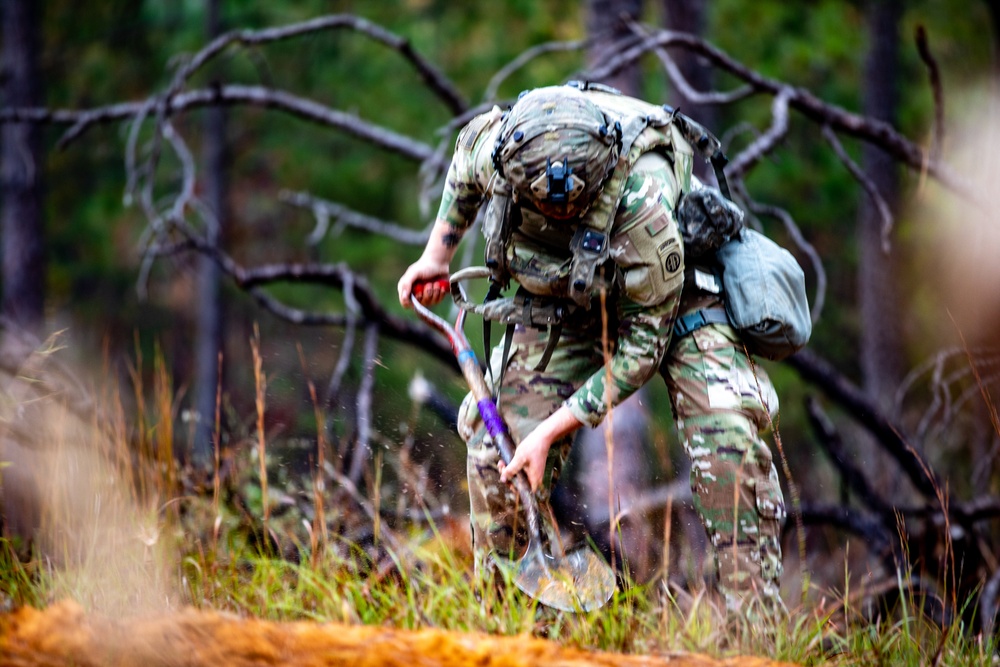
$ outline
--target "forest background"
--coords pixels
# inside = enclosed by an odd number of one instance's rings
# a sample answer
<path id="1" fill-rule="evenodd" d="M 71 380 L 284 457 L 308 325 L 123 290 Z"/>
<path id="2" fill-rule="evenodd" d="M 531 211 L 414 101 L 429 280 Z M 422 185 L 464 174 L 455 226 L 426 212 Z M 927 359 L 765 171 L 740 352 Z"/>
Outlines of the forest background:
<path id="1" fill-rule="evenodd" d="M 35 3 L 4 3 L 4 371 L 4 535 L 32 535 L 44 519 L 15 480 L 44 443 L 31 406 L 54 397 L 84 421 L 95 420 L 97 398 L 116 385 L 132 456 L 171 457 L 187 471 L 170 493 L 211 496 L 212 481 L 198 478 L 217 451 L 238 506 L 271 522 L 271 539 L 284 551 L 310 542 L 301 525 L 316 488 L 329 490 L 329 518 L 366 503 L 394 509 L 390 523 L 414 509 L 461 516 L 465 506 L 464 447 L 447 421 L 465 391 L 444 346 L 395 302 L 395 280 L 420 253 L 460 117 L 481 103 L 508 104 L 522 90 L 596 72 L 641 39 L 622 13 L 647 27 L 692 31 L 759 76 L 792 87 L 728 100 L 688 99 L 653 51 L 606 79 L 647 100 L 676 104 L 724 139 L 730 158 L 742 154 L 742 202 L 767 233 L 794 252 L 805 269 L 816 320 L 809 349 L 787 363 L 765 363 L 782 399 L 780 460 L 791 515 L 785 537 L 787 598 L 860 583 L 881 595 L 905 573 L 939 616 L 957 613 L 970 596 L 969 622 L 993 627 L 1000 552 L 1000 430 L 996 419 L 997 327 L 1000 321 L 997 217 L 988 209 L 997 178 L 997 2 L 696 1 L 451 3 L 423 0 L 364 2 L 46 2 L 28 24 L 10 25 Z M 659 573 L 665 517 L 687 526 L 684 453 L 677 442 L 664 389 L 654 381 L 622 425 L 642 425 L 621 438 L 617 509 L 632 507 L 618 536 L 639 579 Z M 277 28 L 333 14 L 352 14 L 370 23 L 229 48 L 181 80 L 185 59 L 228 30 Z M 160 114 L 156 102 L 192 90 L 219 91 L 228 84 L 278 89 L 323 106 L 312 115 L 260 98 Z M 748 80 L 676 45 L 669 50 L 695 87 L 734 91 Z M 805 90 L 834 109 L 885 121 L 923 157 L 914 162 L 876 122 L 868 134 L 796 107 Z M 702 576 L 698 525 L 675 533 L 669 573 L 682 581 Z M 581 479 L 565 505 L 586 505 L 596 464 L 604 465 L 603 440 L 575 463 Z M 12 43 L 34 31 L 32 89 L 17 88 Z M 33 140 L 38 142 L 30 178 L 19 180 L 15 166 Z M 478 264 L 483 241 L 472 232 L 458 256 Z M 492 77 L 529 49 L 554 42 L 499 80 Z M 252 474 L 266 443 L 272 490 Z M 402 452 L 422 472 L 412 479 L 391 463 Z M 584 519 L 596 534 L 607 534 L 607 511 Z M 316 484 L 317 457 L 333 462 L 324 486 Z M 156 399 L 166 402 L 157 424 L 145 413 Z M 351 534 L 337 518 L 348 539 L 370 540 L 372 527 Z M 419 73 L 407 58 L 414 52 L 432 67 Z M 23 143 L 11 133 L 28 127 L 39 134 Z M 379 28 L 406 41 L 372 39 Z M 41 206 L 24 214 L 25 191 Z M 86 124 L 77 111 L 105 109 Z"/>

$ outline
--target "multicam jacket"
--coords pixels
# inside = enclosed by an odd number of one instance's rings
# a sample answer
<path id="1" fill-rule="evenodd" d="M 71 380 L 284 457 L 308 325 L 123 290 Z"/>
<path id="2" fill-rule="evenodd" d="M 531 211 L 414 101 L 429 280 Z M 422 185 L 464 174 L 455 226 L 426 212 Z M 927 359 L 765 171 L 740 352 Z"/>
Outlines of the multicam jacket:
<path id="1" fill-rule="evenodd" d="M 599 370 L 565 403 L 579 421 L 593 426 L 601 422 L 609 407 L 616 406 L 653 377 L 663 358 L 672 331 L 684 275 L 684 249 L 673 212 L 682 190 L 669 157 L 652 152 L 641 155 L 629 173 L 611 231 L 611 254 L 618 276 L 614 295 L 607 301 L 616 307 L 609 321 L 617 324 L 617 330 L 608 332 L 611 354 L 606 367 Z M 437 217 L 451 226 L 458 238 L 467 230 L 492 191 L 496 173 L 491 156 L 501 124 L 501 111 L 497 108 L 475 118 L 460 132 Z M 569 246 L 576 228 L 573 220 L 549 220 L 527 206 L 521 206 L 521 221 L 508 246 L 508 267 L 513 280 L 533 294 L 553 281 L 537 279 L 568 268 L 572 258 Z M 542 294 L 557 297 L 562 294 Z"/>

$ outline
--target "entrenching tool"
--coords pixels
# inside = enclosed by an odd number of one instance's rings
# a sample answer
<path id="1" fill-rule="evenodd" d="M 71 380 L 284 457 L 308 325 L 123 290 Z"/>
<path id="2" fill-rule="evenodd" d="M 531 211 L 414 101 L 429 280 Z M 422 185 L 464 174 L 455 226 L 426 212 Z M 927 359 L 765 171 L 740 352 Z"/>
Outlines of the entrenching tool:
<path id="1" fill-rule="evenodd" d="M 539 509 L 525 474 L 522 470 L 513 479 L 514 486 L 526 510 L 530 541 L 525 553 L 518 563 L 514 581 L 518 588 L 547 606 L 566 611 L 589 611 L 603 606 L 611 596 L 615 587 L 615 575 L 611 568 L 591 549 L 583 548 L 555 555 L 544 547 L 539 516 Z M 418 283 L 413 290 L 413 306 L 421 319 L 447 337 L 475 400 L 486 428 L 505 463 L 509 464 L 514 454 L 515 445 L 490 393 L 481 367 L 464 332 L 466 310 L 461 310 L 453 326 L 417 301 L 428 283 Z M 460 283 L 464 279 L 488 276 L 477 270 L 454 273 L 450 281 L 442 279 L 437 283 L 444 289 L 449 287 L 454 298 L 464 300 Z"/>

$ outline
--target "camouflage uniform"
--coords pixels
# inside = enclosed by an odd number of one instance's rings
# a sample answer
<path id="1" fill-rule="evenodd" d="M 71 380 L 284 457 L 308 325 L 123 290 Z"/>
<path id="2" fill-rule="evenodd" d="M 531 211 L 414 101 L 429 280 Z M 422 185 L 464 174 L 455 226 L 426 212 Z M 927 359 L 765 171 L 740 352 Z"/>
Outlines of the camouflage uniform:
<path id="1" fill-rule="evenodd" d="M 667 382 L 676 421 L 692 463 L 691 482 L 697 508 L 715 548 L 720 587 L 730 605 L 736 608 L 749 591 L 779 602 L 777 584 L 782 566 L 778 532 L 784 508 L 768 446 L 759 438 L 778 402 L 763 370 L 753 367 L 731 327 L 713 324 L 670 343 L 676 316 L 705 306 L 712 297 L 689 287 L 684 294 L 684 246 L 672 210 L 681 192 L 673 165 L 660 154 L 646 153 L 631 168 L 612 228 L 610 249 L 620 277 L 614 293 L 607 295 L 607 316 L 602 318 L 599 299 L 592 304 L 589 319 L 564 328 L 545 371 L 534 370 L 545 349 L 548 331 L 517 326 L 497 403 L 516 443 L 564 404 L 583 423 L 595 427 L 609 411 L 646 383 L 658 370 Z M 525 521 L 513 489 L 499 481 L 497 450 L 491 443 L 470 393 L 459 414 L 459 433 L 468 446 L 468 481 L 477 570 L 483 567 L 490 552 L 515 557 L 526 542 Z M 437 218 L 454 227 L 456 240 L 468 229 L 491 189 L 495 170 L 490 157 L 500 126 L 500 111 L 496 109 L 473 120 L 460 134 Z M 546 219 L 526 206 L 521 209 L 523 220 L 511 239 L 511 272 L 517 282 L 530 284 L 532 267 L 566 265 L 572 223 Z M 552 445 L 538 499 L 545 518 L 549 493 L 570 451 L 569 438 Z M 502 363 L 501 344 L 492 351 L 494 373 Z"/>
<path id="2" fill-rule="evenodd" d="M 676 424 L 691 465 L 690 479 L 695 508 L 704 524 L 714 550 L 719 589 L 729 609 L 738 609 L 749 592 L 771 607 L 781 607 L 778 586 L 782 570 L 780 532 L 785 515 L 783 497 L 770 450 L 759 434 L 768 431 L 778 407 L 778 399 L 764 369 L 754 364 L 733 328 L 723 324 L 709 324 L 683 337 L 675 337 L 660 370 L 668 388 Z M 717 297 L 692 288 L 689 282 L 681 308 L 686 313 L 721 305 Z"/>

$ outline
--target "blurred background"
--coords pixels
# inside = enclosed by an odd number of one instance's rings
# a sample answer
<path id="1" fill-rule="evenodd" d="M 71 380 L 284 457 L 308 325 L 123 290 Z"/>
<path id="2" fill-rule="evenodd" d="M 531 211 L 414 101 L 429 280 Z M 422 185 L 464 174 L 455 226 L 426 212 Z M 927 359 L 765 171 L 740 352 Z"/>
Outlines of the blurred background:
<path id="1" fill-rule="evenodd" d="M 365 501 L 391 526 L 412 511 L 461 517 L 466 508 L 464 448 L 449 421 L 466 390 L 444 346 L 395 301 L 396 279 L 421 252 L 457 130 L 474 110 L 509 104 L 522 89 L 591 77 L 648 100 L 677 106 L 721 137 L 731 159 L 762 151 L 736 175 L 738 199 L 759 227 L 792 251 L 804 266 L 816 322 L 808 350 L 787 363 L 764 363 L 781 396 L 779 464 L 790 512 L 785 538 L 787 599 L 847 587 L 849 578 L 896 587 L 898 569 L 935 600 L 991 593 L 996 611 L 1000 429 L 996 410 L 1000 305 L 1000 227 L 993 209 L 1000 151 L 996 96 L 1000 3 L 939 1 L 529 0 L 489 3 L 394 0 L 356 2 L 203 0 L 78 2 L 3 0 L 2 182 L 3 332 L 2 510 L 4 535 L 28 546 L 43 523 L 31 459 L 47 449 L 37 404 L 54 399 L 94 431 L 119 418 L 112 441 L 124 471 L 157 460 L 178 473 L 153 504 L 231 489 L 232 526 L 264 516 L 277 549 L 310 542 L 300 523 L 315 522 L 315 493 L 325 494 L 327 527 L 363 544 L 372 537 Z M 617 538 L 639 580 L 665 574 L 683 588 L 708 576 L 701 529 L 687 502 L 686 467 L 662 383 L 656 379 L 615 421 L 617 488 L 609 492 L 603 434 L 580 443 L 559 507 L 608 550 L 608 497 L 625 519 Z M 461 246 L 456 263 L 481 264 L 482 236 L 473 230 Z M 338 15 L 342 18 L 280 37 L 264 31 Z M 237 29 L 248 32 L 216 51 L 202 51 L 212 40 Z M 211 533 L 218 500 L 200 529 Z M 196 52 L 211 56 L 184 72 Z M 790 108 L 774 103 L 786 85 Z M 661 54 L 644 41 L 663 37 Z M 270 490 L 256 470 L 269 470 Z"/>

